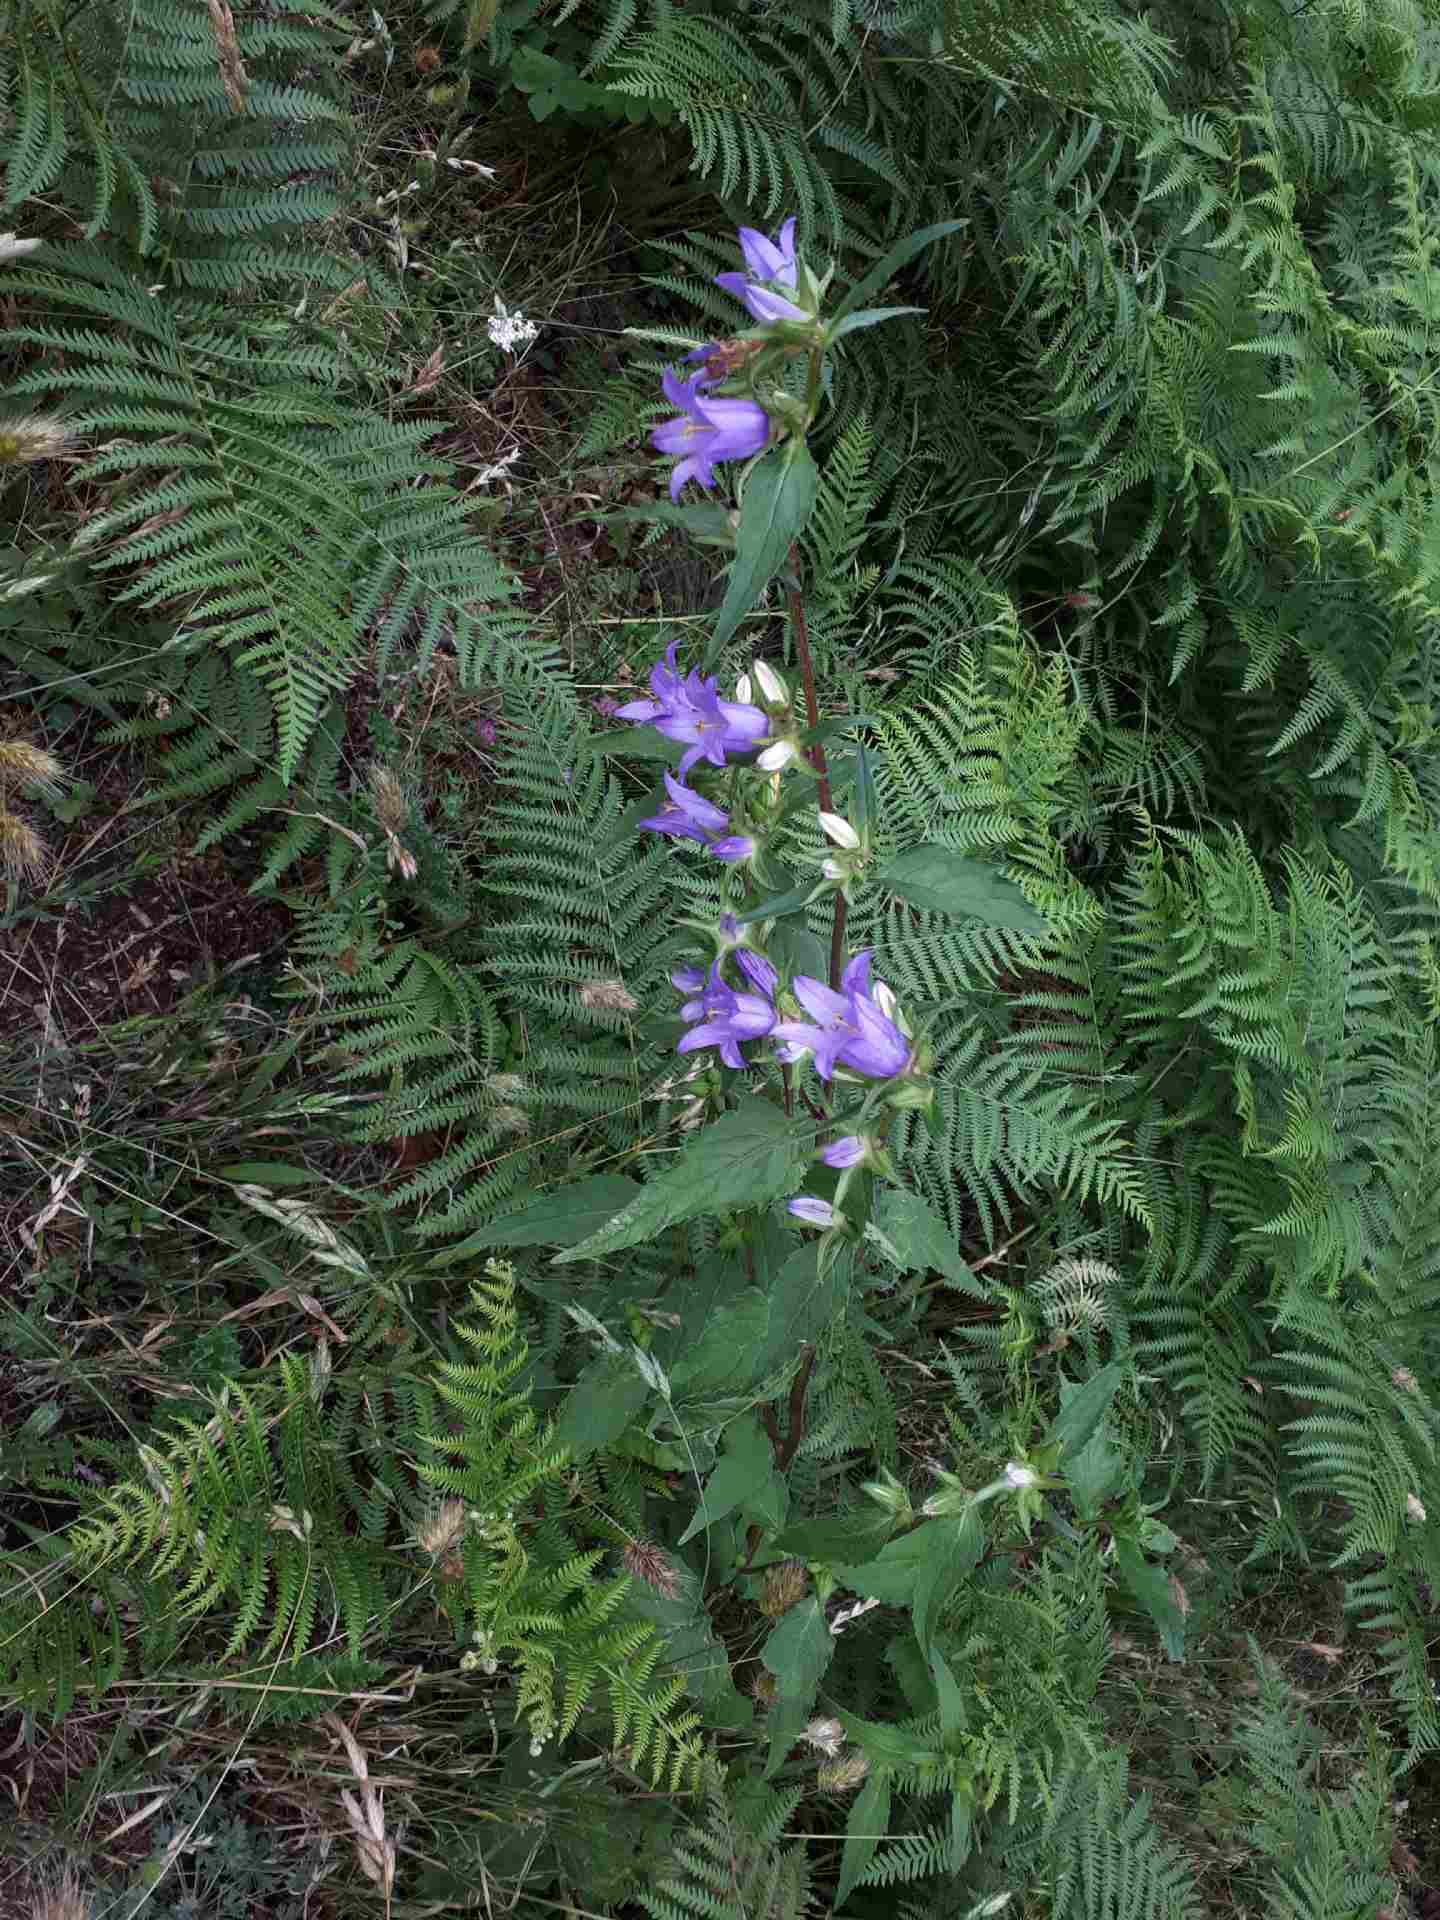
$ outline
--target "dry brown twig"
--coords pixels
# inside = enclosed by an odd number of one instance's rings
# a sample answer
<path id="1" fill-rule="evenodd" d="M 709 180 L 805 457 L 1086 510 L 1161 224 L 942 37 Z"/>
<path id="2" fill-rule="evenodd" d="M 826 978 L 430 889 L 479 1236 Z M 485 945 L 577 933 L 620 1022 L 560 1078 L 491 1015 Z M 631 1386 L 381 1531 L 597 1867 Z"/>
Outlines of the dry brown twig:
<path id="1" fill-rule="evenodd" d="M 239 114 L 245 111 L 249 81 L 239 47 L 233 12 L 227 0 L 208 0 L 208 7 L 221 79 L 227 101 L 232 113 Z"/>

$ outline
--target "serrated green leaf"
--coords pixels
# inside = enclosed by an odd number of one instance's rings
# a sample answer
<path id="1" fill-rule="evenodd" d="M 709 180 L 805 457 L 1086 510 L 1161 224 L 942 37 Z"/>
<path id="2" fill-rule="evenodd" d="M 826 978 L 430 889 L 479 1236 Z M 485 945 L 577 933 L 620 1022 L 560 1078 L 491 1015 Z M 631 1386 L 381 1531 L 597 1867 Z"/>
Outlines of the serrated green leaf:
<path id="1" fill-rule="evenodd" d="M 766 900 L 759 905 L 735 916 L 737 927 L 743 927 L 764 919 L 775 918 L 795 912 L 802 908 L 815 890 L 813 884 L 806 884 Z"/>
<path id="2" fill-rule="evenodd" d="M 1126 1587 L 1156 1626 L 1168 1657 L 1178 1663 L 1184 1663 L 1185 1617 L 1173 1596 L 1169 1578 L 1163 1569 L 1147 1561 L 1132 1543 L 1117 1536 L 1114 1545 L 1115 1563 Z"/>
<path id="3" fill-rule="evenodd" d="M 883 1544 L 891 1522 L 878 1506 L 867 1505 L 850 1509 L 841 1514 L 806 1519 L 786 1528 L 774 1544 L 775 1551 L 784 1555 L 822 1563 L 848 1562 L 864 1564 Z"/>
<path id="4" fill-rule="evenodd" d="M 1018 886 L 993 867 L 939 844 L 928 844 L 899 855 L 880 876 L 880 883 L 910 904 L 923 909 L 973 919 L 990 926 L 1005 927 L 1038 935 L 1047 932 L 1047 922 L 1026 899 Z"/>
<path id="5" fill-rule="evenodd" d="M 905 1272 L 936 1271 L 951 1285 L 983 1300 L 987 1296 L 954 1246 L 950 1232 L 933 1208 L 920 1196 L 901 1188 L 884 1188 L 876 1204 L 876 1223 L 888 1244 L 888 1251 Z"/>
<path id="6" fill-rule="evenodd" d="M 555 1427 L 555 1441 L 574 1461 L 581 1461 L 603 1447 L 613 1444 L 644 1405 L 649 1391 L 628 1353 L 604 1353 L 585 1367 L 562 1403 Z"/>
<path id="7" fill-rule="evenodd" d="M 916 1576 L 912 1606 L 913 1627 L 922 1651 L 929 1653 L 933 1633 L 945 1605 L 967 1575 L 976 1566 L 984 1544 L 984 1532 L 978 1516 L 972 1509 L 956 1519 L 931 1523 L 940 1529 L 932 1549 L 924 1558 Z"/>
<path id="8" fill-rule="evenodd" d="M 888 1832 L 892 1790 L 889 1776 L 883 1773 L 872 1773 L 853 1803 L 848 1818 L 839 1879 L 834 1905 L 839 1908 L 859 1881 L 881 1842 Z"/>
<path id="9" fill-rule="evenodd" d="M 495 1247 L 564 1246 L 585 1239 L 645 1190 L 618 1175 L 597 1175 L 537 1195 L 524 1205 L 499 1217 L 435 1259 L 434 1265 L 449 1265 L 477 1250 Z"/>
<path id="10" fill-rule="evenodd" d="M 819 1243 L 812 1241 L 793 1251 L 776 1275 L 769 1295 L 770 1327 L 765 1344 L 756 1351 L 756 1381 L 789 1362 L 804 1344 L 815 1341 L 838 1313 L 848 1293 L 852 1270 L 851 1254 L 845 1249 L 819 1273 Z"/>
<path id="11" fill-rule="evenodd" d="M 864 1721 L 838 1706 L 833 1710 L 850 1739 L 862 1747 L 872 1764 L 894 1768 L 905 1768 L 934 1764 L 934 1748 L 924 1740 L 896 1725 Z"/>
<path id="12" fill-rule="evenodd" d="M 753 1508 L 759 1501 L 771 1511 L 777 1511 L 773 1448 L 754 1414 L 746 1414 L 726 1428 L 724 1452 L 707 1482 L 699 1509 L 676 1544 L 683 1547 L 692 1537 L 742 1507 Z"/>
<path id="13" fill-rule="evenodd" d="M 930 1666 L 936 1687 L 942 1736 L 951 1736 L 962 1731 L 965 1723 L 963 1696 L 958 1683 L 939 1649 L 935 1648 L 930 1651 Z"/>
<path id="14" fill-rule="evenodd" d="M 676 1396 L 743 1394 L 756 1377 L 756 1356 L 770 1338 L 771 1310 L 769 1299 L 757 1289 L 746 1289 L 738 1298 L 722 1306 L 707 1323 L 689 1350 L 676 1360 L 671 1372 L 672 1389 Z"/>
<path id="15" fill-rule="evenodd" d="M 781 1695 L 792 1701 L 810 1702 L 833 1656 L 835 1644 L 818 1599 L 812 1595 L 791 1607 L 772 1631 L 761 1652 L 762 1663 L 777 1678 Z"/>
<path id="16" fill-rule="evenodd" d="M 1047 1444 L 1059 1447 L 1062 1456 L 1081 1453 L 1098 1430 L 1112 1400 L 1128 1370 L 1124 1361 L 1112 1361 L 1082 1386 L 1066 1395 L 1062 1387 L 1062 1407 L 1047 1433 Z"/>
<path id="17" fill-rule="evenodd" d="M 638 1190 L 630 1203 L 577 1245 L 556 1257 L 556 1265 L 596 1258 L 651 1239 L 674 1224 L 692 1218 L 761 1206 L 796 1189 L 804 1164 L 801 1138 L 779 1107 L 754 1096 L 744 1096 L 739 1106 L 691 1137 L 671 1167 Z"/>
<path id="18" fill-rule="evenodd" d="M 846 1586 L 868 1598 L 875 1598 L 888 1605 L 908 1606 L 913 1604 L 919 1579 L 936 1555 L 945 1551 L 947 1527 L 953 1527 L 953 1522 L 930 1520 L 885 1546 L 872 1560 L 859 1564 L 842 1564 L 835 1568 L 836 1574 Z"/>
<path id="19" fill-rule="evenodd" d="M 1124 1456 L 1110 1443 L 1103 1420 L 1089 1442 L 1078 1450 L 1067 1450 L 1060 1465 L 1079 1516 L 1087 1521 L 1097 1519 L 1102 1503 L 1118 1490 L 1123 1476 Z"/>
<path id="20" fill-rule="evenodd" d="M 784 968 L 790 976 L 803 975 L 813 978 L 826 979 L 828 970 L 828 955 L 822 942 L 798 918 L 787 921 L 776 927 L 768 942 L 767 951 L 773 961 Z"/>

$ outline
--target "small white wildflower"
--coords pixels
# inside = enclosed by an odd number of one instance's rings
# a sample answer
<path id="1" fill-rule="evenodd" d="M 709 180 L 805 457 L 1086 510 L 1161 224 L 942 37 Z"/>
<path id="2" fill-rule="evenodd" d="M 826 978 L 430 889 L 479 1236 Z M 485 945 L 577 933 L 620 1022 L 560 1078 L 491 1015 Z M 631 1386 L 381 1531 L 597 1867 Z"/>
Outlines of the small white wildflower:
<path id="1" fill-rule="evenodd" d="M 1027 1491 L 1035 1487 L 1039 1478 L 1035 1471 L 1027 1466 L 1011 1461 L 1006 1464 L 1003 1477 L 1006 1486 L 1013 1491 Z"/>
<path id="2" fill-rule="evenodd" d="M 1427 1510 L 1417 1495 L 1413 1493 L 1408 1493 L 1406 1501 L 1406 1508 L 1408 1517 L 1415 1521 L 1423 1523 L 1427 1518 Z"/>
<path id="3" fill-rule="evenodd" d="M 833 843 L 845 850 L 856 850 L 860 844 L 859 835 L 846 819 L 832 812 L 821 811 L 818 816 L 820 824 L 825 834 Z"/>
<path id="4" fill-rule="evenodd" d="M 494 314 L 487 322 L 487 334 L 494 345 L 507 352 L 515 352 L 538 336 L 538 324 L 526 318 L 519 309 L 510 311 L 497 293 L 494 299 Z"/>
<path id="5" fill-rule="evenodd" d="M 767 662 L 757 659 L 753 664 L 754 677 L 766 701 L 772 704 L 779 705 L 787 702 L 789 697 L 788 690 L 784 681 Z"/>

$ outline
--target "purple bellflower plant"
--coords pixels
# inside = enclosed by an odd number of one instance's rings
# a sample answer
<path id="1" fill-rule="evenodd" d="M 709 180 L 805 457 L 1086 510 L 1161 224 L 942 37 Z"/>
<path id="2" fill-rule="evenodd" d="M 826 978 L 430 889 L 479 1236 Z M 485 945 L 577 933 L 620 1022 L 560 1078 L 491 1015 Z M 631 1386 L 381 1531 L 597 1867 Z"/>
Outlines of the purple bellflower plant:
<path id="1" fill-rule="evenodd" d="M 673 643 L 649 674 L 649 694 L 615 710 L 618 719 L 650 725 L 681 748 L 678 767 L 664 775 L 666 798 L 639 825 L 739 869 L 721 886 L 718 917 L 680 920 L 713 940 L 713 961 L 676 967 L 669 977 L 683 1000 L 680 1056 L 715 1050 L 726 1069 L 743 1070 L 770 1061 L 784 1068 L 784 1114 L 801 1126 L 789 1066 L 810 1057 L 822 1081 L 853 1076 L 869 1082 L 857 1107 L 830 1116 L 799 1090 L 824 1135 L 835 1124 L 838 1136 L 810 1149 L 817 1165 L 836 1175 L 834 1199 L 803 1193 L 787 1202 L 792 1218 L 822 1232 L 820 1269 L 864 1229 L 874 1179 L 897 1179 L 886 1145 L 891 1113 L 933 1108 L 932 1051 L 923 1034 L 914 1040 L 889 988 L 871 978 L 872 952 L 866 948 L 844 963 L 846 914 L 870 853 L 868 785 L 856 750 L 855 823 L 834 807 L 805 623 L 792 609 L 791 633 L 804 693 L 803 709 L 768 661 L 756 660 L 728 701 L 700 669 L 681 673 Z M 698 346 L 663 377 L 663 394 L 675 412 L 652 431 L 653 446 L 674 458 L 669 494 L 677 500 L 690 480 L 709 490 L 723 462 L 757 462 L 736 479 L 739 513 L 685 514 L 708 544 L 732 546 L 738 562 L 709 646 L 716 659 L 785 550 L 793 552 L 815 501 L 816 475 L 806 439 L 824 401 L 826 356 L 844 335 L 911 308 L 842 312 L 829 326 L 820 313 L 834 267 L 819 275 L 796 248 L 797 220 L 791 216 L 771 235 L 746 226 L 737 233 L 744 269 L 717 275 L 716 284 L 743 305 L 753 325 Z M 791 810 L 779 795 L 785 769 L 808 765 L 818 785 L 819 824 L 828 842 L 819 881 L 796 886 L 783 859 L 771 864 L 771 838 Z M 796 920 L 827 894 L 833 897 L 829 979 L 789 974 L 762 951 L 777 920 Z M 724 770 L 729 756 L 745 762 L 726 778 L 728 810 L 685 784 L 697 762 Z M 914 237 L 910 251 L 954 227 L 948 224 Z M 770 1040 L 761 1058 L 746 1058 L 750 1042 Z M 762 704 L 751 705 L 752 675 Z M 696 1105 L 702 1116 L 713 1088 Z"/>
<path id="2" fill-rule="evenodd" d="M 790 988 L 814 1024 L 801 1021 L 780 1021 L 773 1028 L 782 1061 L 794 1061 L 811 1052 L 821 1078 L 829 1082 L 839 1064 L 872 1079 L 889 1079 L 902 1072 L 910 1058 L 910 1044 L 869 992 L 870 951 L 859 952 L 844 969 L 841 993 L 808 976 L 796 976 Z"/>
<path id="3" fill-rule="evenodd" d="M 764 448 L 772 430 L 769 418 L 759 403 L 745 398 L 707 395 L 704 391 L 714 378 L 701 370 L 683 381 L 668 368 L 661 379 L 664 395 L 681 412 L 652 431 L 652 444 L 661 452 L 681 455 L 670 476 L 670 493 L 673 501 L 691 477 L 707 490 L 715 485 L 714 467 L 722 461 L 747 459 Z"/>

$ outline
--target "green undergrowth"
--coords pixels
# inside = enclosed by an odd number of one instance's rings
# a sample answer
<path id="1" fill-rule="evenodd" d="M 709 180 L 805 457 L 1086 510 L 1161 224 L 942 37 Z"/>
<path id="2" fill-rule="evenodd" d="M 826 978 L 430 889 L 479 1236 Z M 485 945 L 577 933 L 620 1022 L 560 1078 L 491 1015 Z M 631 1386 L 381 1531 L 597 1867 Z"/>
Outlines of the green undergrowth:
<path id="1" fill-rule="evenodd" d="M 1017 5 L 479 4 L 392 9 L 1 6 L 7 395 L 0 430 L 0 1912 L 53 1920 L 518 1912 L 646 1920 L 1120 1920 L 1120 1915 L 1385 1920 L 1440 1884 L 1433 1651 L 1440 1572 L 1436 1346 L 1436 302 L 1440 17 L 1426 0 Z M 637 830 L 674 755 L 613 719 L 670 644 L 732 688 L 757 658 L 799 685 L 801 635 L 818 682 L 833 805 L 868 836 L 840 944 L 867 947 L 931 1050 L 934 1109 L 897 1116 L 864 1236 L 817 1243 L 785 1211 L 831 1118 L 805 1069 L 778 1095 L 687 1055 L 670 978 L 736 891 L 717 865 Z M 792 211 L 833 305 L 911 232 L 937 230 L 864 296 L 904 313 L 835 352 L 814 433 L 815 509 L 732 620 L 727 517 L 675 514 L 651 445 L 662 367 L 740 322 L 715 285 L 742 223 L 773 232 Z M 835 906 L 798 888 L 779 955 L 791 974 L 828 972 Z M 792 879 L 833 855 L 798 805 L 774 830 Z"/>

